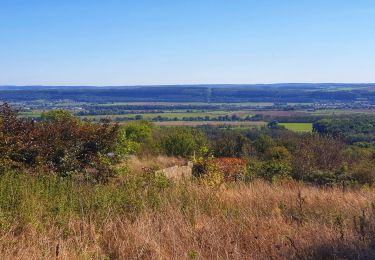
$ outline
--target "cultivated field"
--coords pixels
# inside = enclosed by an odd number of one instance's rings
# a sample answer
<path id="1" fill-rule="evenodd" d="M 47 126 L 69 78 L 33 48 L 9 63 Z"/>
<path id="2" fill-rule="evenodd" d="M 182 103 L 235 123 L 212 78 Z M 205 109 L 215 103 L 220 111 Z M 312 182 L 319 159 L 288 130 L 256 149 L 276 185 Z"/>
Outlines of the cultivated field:
<path id="1" fill-rule="evenodd" d="M 242 122 L 238 121 L 165 121 L 163 122 L 153 122 L 157 125 L 162 126 L 201 126 L 205 125 L 218 126 L 250 126 L 257 127 L 267 125 L 265 124 L 267 123 L 258 121 L 256 122 L 246 121 Z"/>
<path id="2" fill-rule="evenodd" d="M 251 110 L 247 111 L 241 111 L 235 112 L 239 115 L 248 115 L 248 114 L 252 115 L 259 114 L 257 115 L 276 116 L 291 117 L 295 117 L 308 116 L 309 114 L 308 112 L 300 111 L 293 111 L 275 110 Z"/>
<path id="3" fill-rule="evenodd" d="M 278 123 L 283 126 L 289 130 L 297 132 L 312 132 L 312 123 Z"/>
<path id="4" fill-rule="evenodd" d="M 375 114 L 375 109 L 373 108 L 369 109 L 326 109 L 318 110 L 312 113 L 314 115 L 343 115 L 362 114 Z"/>

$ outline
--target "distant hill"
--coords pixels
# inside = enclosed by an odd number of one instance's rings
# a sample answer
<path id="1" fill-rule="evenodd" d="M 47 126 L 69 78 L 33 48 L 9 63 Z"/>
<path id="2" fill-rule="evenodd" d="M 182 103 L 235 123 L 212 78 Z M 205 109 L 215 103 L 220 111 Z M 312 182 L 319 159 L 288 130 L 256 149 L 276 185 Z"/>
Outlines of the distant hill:
<path id="1" fill-rule="evenodd" d="M 375 102 L 375 84 L 365 84 L 321 83 L 317 84 L 311 83 L 284 83 L 280 84 L 241 84 L 237 85 L 231 84 L 182 85 L 165 85 L 143 86 L 96 86 L 0 86 L 0 101 L 21 102 L 37 100 L 55 101 L 58 100 L 70 100 L 82 102 L 190 102 L 209 102 L 213 103 L 218 102 L 222 103 L 251 102 L 313 102 L 317 101 L 322 102 L 352 102 L 359 100 L 371 102 Z"/>

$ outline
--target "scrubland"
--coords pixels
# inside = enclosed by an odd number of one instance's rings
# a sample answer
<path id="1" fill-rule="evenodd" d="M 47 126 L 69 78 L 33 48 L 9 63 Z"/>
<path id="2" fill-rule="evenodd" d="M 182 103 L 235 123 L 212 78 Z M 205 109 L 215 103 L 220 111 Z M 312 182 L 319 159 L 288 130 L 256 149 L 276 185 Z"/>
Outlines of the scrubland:
<path id="1" fill-rule="evenodd" d="M 55 110 L 43 113 L 39 121 L 21 118 L 5 103 L 0 109 L 0 259 L 263 259 L 375 259 L 375 169 L 375 147 L 370 133 L 372 120 L 362 120 L 357 129 L 343 127 L 346 121 L 323 121 L 316 125 L 320 133 L 293 133 L 273 122 L 261 129 L 234 129 L 174 127 L 156 127 L 147 121 L 135 122 L 122 126 L 106 121 L 96 124 L 80 120 L 67 111 Z M 194 163 L 191 178 L 173 181 L 160 174 L 159 169 L 176 165 L 184 165 L 191 159 Z M 339 129 L 346 138 L 324 133 Z"/>

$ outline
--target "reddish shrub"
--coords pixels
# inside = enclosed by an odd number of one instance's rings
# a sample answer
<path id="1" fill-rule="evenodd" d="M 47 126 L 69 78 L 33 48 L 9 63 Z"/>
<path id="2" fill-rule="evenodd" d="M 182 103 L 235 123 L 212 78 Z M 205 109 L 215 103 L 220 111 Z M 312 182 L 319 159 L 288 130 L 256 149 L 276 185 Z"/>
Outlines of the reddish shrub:
<path id="1" fill-rule="evenodd" d="M 240 179 L 244 175 L 246 171 L 247 161 L 243 159 L 239 158 L 226 157 L 222 158 L 216 158 L 212 161 L 224 175 L 225 180 L 230 180 L 232 181 Z"/>
<path id="2" fill-rule="evenodd" d="M 116 158 L 116 150 L 118 143 L 118 125 L 106 123 L 102 124 L 95 124 L 83 122 L 72 116 L 71 118 L 64 117 L 51 120 L 43 120 L 39 122 L 28 119 L 17 118 L 17 114 L 6 103 L 0 107 L 0 162 L 3 168 L 7 168 L 26 169 L 30 172 L 40 172 L 42 168 L 47 171 L 53 171 L 63 176 L 75 173 L 90 172 L 97 179 L 103 179 L 112 174 L 110 165 Z"/>

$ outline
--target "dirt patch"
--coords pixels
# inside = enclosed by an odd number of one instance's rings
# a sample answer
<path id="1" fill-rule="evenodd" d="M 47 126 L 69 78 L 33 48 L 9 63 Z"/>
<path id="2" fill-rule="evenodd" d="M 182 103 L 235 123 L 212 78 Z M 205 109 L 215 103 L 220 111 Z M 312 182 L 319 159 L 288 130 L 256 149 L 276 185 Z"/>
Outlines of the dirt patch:
<path id="1" fill-rule="evenodd" d="M 186 165 L 187 161 L 185 159 L 176 157 L 161 156 L 153 157 L 146 157 L 140 158 L 136 156 L 131 156 L 128 158 L 127 165 L 128 167 L 131 172 L 142 172 L 144 168 L 147 168 L 162 169 L 174 166 L 181 166 Z"/>

